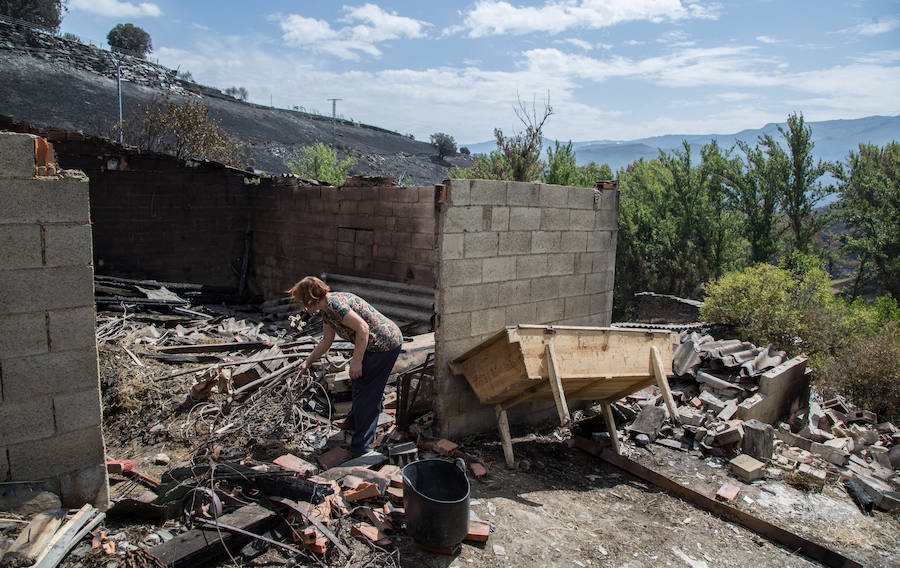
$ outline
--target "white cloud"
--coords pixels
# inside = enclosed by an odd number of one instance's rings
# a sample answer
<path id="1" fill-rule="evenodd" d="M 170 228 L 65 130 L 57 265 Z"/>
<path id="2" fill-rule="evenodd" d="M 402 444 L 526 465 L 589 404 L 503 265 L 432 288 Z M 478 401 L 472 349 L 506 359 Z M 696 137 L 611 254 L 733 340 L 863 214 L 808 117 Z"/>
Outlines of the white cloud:
<path id="1" fill-rule="evenodd" d="M 594 46 L 589 42 L 576 38 L 569 38 L 561 40 L 554 40 L 554 44 L 569 44 L 581 49 L 585 51 L 590 51 Z"/>
<path id="2" fill-rule="evenodd" d="M 283 33 L 282 38 L 288 45 L 331 54 L 344 59 L 358 59 L 361 52 L 377 58 L 382 54 L 376 44 L 400 38 L 419 38 L 424 36 L 426 30 L 431 24 L 423 21 L 405 17 L 386 11 L 373 3 L 356 7 L 343 6 L 345 15 L 341 20 L 346 26 L 334 28 L 327 21 L 291 14 L 285 17 L 275 16 L 271 18 L 280 20 L 280 27 Z"/>
<path id="3" fill-rule="evenodd" d="M 771 36 L 759 35 L 755 39 L 761 43 L 768 44 L 774 44 L 779 43 L 779 40 Z"/>
<path id="4" fill-rule="evenodd" d="M 647 44 L 645 43 L 647 42 L 631 39 L 633 40 L 627 40 L 624 44 L 631 46 L 639 46 Z"/>
<path id="5" fill-rule="evenodd" d="M 658 39 L 657 38 L 657 43 L 666 44 L 675 47 L 689 47 L 694 45 L 697 43 L 688 39 L 688 34 L 681 30 L 674 30 L 669 32 L 668 32 Z"/>
<path id="6" fill-rule="evenodd" d="M 883 50 L 856 57 L 854 61 L 859 63 L 876 64 L 882 64 L 880 65 L 891 63 L 900 62 L 900 50 Z"/>
<path id="7" fill-rule="evenodd" d="M 673 21 L 694 18 L 716 18 L 718 10 L 716 6 L 705 7 L 696 2 L 677 0 L 579 0 L 563 2 L 547 1 L 541 6 L 515 6 L 503 0 L 479 0 L 474 7 L 464 13 L 464 28 L 468 30 L 468 36 L 473 38 L 505 34 L 518 35 L 536 32 L 555 34 L 571 29 L 581 28 L 596 29 L 634 21 L 648 21 L 656 23 L 668 20 Z"/>
<path id="8" fill-rule="evenodd" d="M 870 36 L 878 35 L 890 32 L 896 29 L 900 23 L 900 19 L 896 18 L 889 18 L 881 20 L 877 20 L 873 22 L 859 24 L 843 30 L 841 32 L 855 35 Z"/>
<path id="9" fill-rule="evenodd" d="M 118 0 L 72 0 L 68 7 L 74 11 L 83 11 L 92 13 L 107 17 L 116 18 L 158 17 L 163 14 L 162 10 L 156 4 L 147 2 L 137 3 L 125 2 Z"/>

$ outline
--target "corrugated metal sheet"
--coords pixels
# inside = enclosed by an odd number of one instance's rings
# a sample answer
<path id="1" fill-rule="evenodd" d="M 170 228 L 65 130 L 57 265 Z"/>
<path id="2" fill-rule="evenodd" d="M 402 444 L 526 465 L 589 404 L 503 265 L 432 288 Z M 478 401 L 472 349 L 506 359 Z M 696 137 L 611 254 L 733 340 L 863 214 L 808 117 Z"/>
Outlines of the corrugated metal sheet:
<path id="1" fill-rule="evenodd" d="M 329 273 L 320 276 L 334 291 L 352 292 L 364 299 L 385 315 L 395 321 L 409 333 L 423 333 L 431 330 L 435 303 L 435 289 L 430 287 L 397 282 Z"/>

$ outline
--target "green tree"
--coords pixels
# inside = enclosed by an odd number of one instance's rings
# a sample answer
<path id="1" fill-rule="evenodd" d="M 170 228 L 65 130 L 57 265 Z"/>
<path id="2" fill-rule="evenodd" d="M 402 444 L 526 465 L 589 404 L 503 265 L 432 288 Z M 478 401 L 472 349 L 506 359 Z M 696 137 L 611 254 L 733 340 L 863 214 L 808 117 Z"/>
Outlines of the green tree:
<path id="1" fill-rule="evenodd" d="M 730 158 L 725 174 L 732 201 L 738 213 L 744 216 L 743 233 L 750 246 L 750 263 L 769 262 L 773 259 L 778 247 L 778 236 L 776 225 L 779 209 L 779 200 L 786 191 L 786 182 L 788 178 L 789 162 L 785 152 L 767 135 L 760 138 L 755 147 L 739 140 L 737 146 L 743 154 L 743 159 L 736 157 Z"/>
<path id="2" fill-rule="evenodd" d="M 339 186 L 345 183 L 349 169 L 357 163 L 356 159 L 349 156 L 342 160 L 338 159 L 336 150 L 319 141 L 313 145 L 300 148 L 301 155 L 297 160 L 286 162 L 286 165 L 292 173 L 301 177 L 311 178 L 329 183 L 335 186 Z"/>
<path id="3" fill-rule="evenodd" d="M 857 295 L 859 285 L 870 269 L 880 286 L 896 298 L 900 298 L 900 143 L 894 141 L 882 147 L 869 144 L 860 144 L 858 153 L 851 151 L 848 160 L 848 175 L 840 170 L 839 200 L 837 207 L 837 217 L 848 225 L 849 231 L 844 237 L 846 250 L 856 254 L 859 260 L 857 283 L 852 294 Z"/>
<path id="4" fill-rule="evenodd" d="M 457 150 L 456 142 L 451 135 L 442 132 L 438 132 L 430 135 L 430 141 L 432 146 L 436 147 L 441 158 L 446 156 L 455 154 Z"/>
<path id="5" fill-rule="evenodd" d="M 150 35 L 142 29 L 130 23 L 118 24 L 107 34 L 107 40 L 113 51 L 118 51 L 127 52 L 142 58 L 152 51 L 152 43 Z"/>
<path id="6" fill-rule="evenodd" d="M 804 253 L 809 251 L 813 235 L 824 226 L 826 219 L 823 215 L 816 216 L 813 211 L 817 204 L 832 191 L 832 187 L 825 187 L 819 179 L 834 167 L 829 163 L 821 161 L 815 162 L 812 153 L 814 145 L 811 139 L 811 128 L 804 124 L 803 115 L 795 112 L 788 116 L 786 129 L 780 126 L 778 128 L 786 144 L 790 163 L 785 191 L 781 200 L 783 211 L 787 218 L 793 237 L 793 247 Z M 774 148 L 768 147 L 769 152 L 774 152 Z M 766 143 L 774 145 L 774 140 Z"/>
<path id="7" fill-rule="evenodd" d="M 580 166 L 578 170 L 578 179 L 575 185 L 583 187 L 593 187 L 598 180 L 614 180 L 614 175 L 610 166 L 606 163 L 599 165 L 593 161 L 585 166 Z"/>
<path id="8" fill-rule="evenodd" d="M 572 186 L 579 180 L 579 172 L 576 163 L 576 157 L 571 140 L 565 145 L 561 145 L 558 140 L 554 142 L 554 147 L 547 150 L 548 156 L 547 168 L 543 176 L 544 183 Z"/>
<path id="9" fill-rule="evenodd" d="M 68 0 L 0 0 L 0 14 L 27 22 L 41 28 L 54 32 L 58 31 L 63 15 L 67 10 Z"/>

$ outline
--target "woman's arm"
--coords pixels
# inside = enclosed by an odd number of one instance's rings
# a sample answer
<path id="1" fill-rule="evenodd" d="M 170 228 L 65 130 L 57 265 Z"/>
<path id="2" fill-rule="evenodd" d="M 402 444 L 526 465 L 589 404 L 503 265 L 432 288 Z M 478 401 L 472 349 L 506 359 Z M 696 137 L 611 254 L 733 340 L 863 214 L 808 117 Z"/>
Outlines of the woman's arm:
<path id="1" fill-rule="evenodd" d="M 335 337 L 335 331 L 333 327 L 327 324 L 323 324 L 323 337 L 312 351 L 300 366 L 301 374 L 308 370 L 308 367 L 326 353 L 331 346 Z"/>
<path id="2" fill-rule="evenodd" d="M 362 362 L 365 351 L 368 344 L 369 334 L 369 325 L 355 312 L 351 310 L 341 319 L 343 324 L 354 330 L 355 334 L 354 349 L 350 364 L 350 379 L 358 379 L 362 373 Z"/>

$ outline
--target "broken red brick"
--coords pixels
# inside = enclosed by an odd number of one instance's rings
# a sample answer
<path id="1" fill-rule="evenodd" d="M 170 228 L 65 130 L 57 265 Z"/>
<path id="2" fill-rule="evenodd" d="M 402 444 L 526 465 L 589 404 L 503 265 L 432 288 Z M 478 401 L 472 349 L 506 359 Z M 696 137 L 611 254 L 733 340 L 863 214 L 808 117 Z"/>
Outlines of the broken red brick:
<path id="1" fill-rule="evenodd" d="M 363 483 L 363 479 L 359 477 L 352 475 L 346 475 L 341 484 L 343 488 L 351 490 L 355 490 Z"/>
<path id="2" fill-rule="evenodd" d="M 716 498 L 730 502 L 734 501 L 740 492 L 742 490 L 738 486 L 730 483 L 726 483 L 720 487 L 716 494 Z"/>
<path id="3" fill-rule="evenodd" d="M 107 460 L 106 463 L 108 473 L 120 474 L 134 470 L 134 460 Z"/>
<path id="4" fill-rule="evenodd" d="M 379 497 L 381 494 L 380 490 L 377 484 L 368 482 L 361 482 L 356 489 L 346 490 L 343 493 L 343 497 L 347 502 L 351 503 Z"/>
<path id="5" fill-rule="evenodd" d="M 352 458 L 351 452 L 344 448 L 336 447 L 317 457 L 317 460 L 323 469 L 329 469 L 347 461 Z"/>
<path id="6" fill-rule="evenodd" d="M 292 454 L 285 454 L 273 460 L 273 462 L 286 470 L 299 473 L 304 477 L 308 477 L 317 473 L 318 472 L 318 468 L 312 464 Z"/>
<path id="7" fill-rule="evenodd" d="M 458 450 L 459 445 L 447 439 L 442 438 L 438 442 L 434 444 L 434 450 L 442 454 L 448 455 L 453 453 L 457 448 Z"/>
<path id="8" fill-rule="evenodd" d="M 486 476 L 488 474 L 488 470 L 486 466 L 482 463 L 478 461 L 472 460 L 468 464 L 473 474 L 478 478 Z"/>
<path id="9" fill-rule="evenodd" d="M 490 534 L 490 522 L 475 520 L 470 520 L 468 532 L 464 540 L 478 542 L 486 542 Z"/>
<path id="10" fill-rule="evenodd" d="M 390 501 L 396 504 L 401 505 L 403 504 L 403 491 L 402 487 L 392 487 L 387 487 L 386 493 Z"/>
<path id="11" fill-rule="evenodd" d="M 389 538 L 375 527 L 365 523 L 354 523 L 351 529 L 352 534 L 363 537 L 380 546 L 384 546 L 392 542 Z"/>

